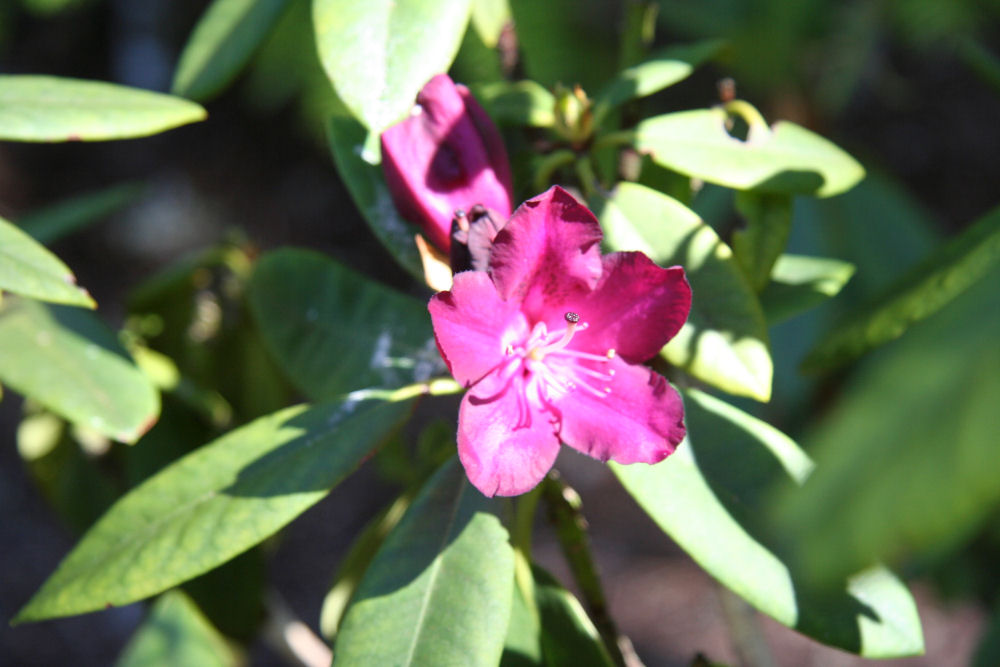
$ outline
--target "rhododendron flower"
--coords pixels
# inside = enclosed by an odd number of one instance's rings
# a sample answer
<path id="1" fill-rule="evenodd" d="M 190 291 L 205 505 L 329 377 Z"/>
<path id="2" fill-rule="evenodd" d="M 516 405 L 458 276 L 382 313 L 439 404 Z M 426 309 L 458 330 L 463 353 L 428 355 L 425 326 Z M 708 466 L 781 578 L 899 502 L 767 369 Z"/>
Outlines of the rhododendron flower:
<path id="1" fill-rule="evenodd" d="M 431 79 L 418 94 L 416 104 L 408 118 L 386 130 L 381 136 L 383 170 L 396 207 L 404 217 L 419 225 L 432 242 L 446 252 L 450 250 L 452 221 L 457 211 L 468 211 L 478 204 L 493 211 L 499 220 L 506 220 L 512 212 L 511 177 L 508 159 L 500 134 L 492 121 L 465 86 L 454 84 L 446 74 L 440 74 Z"/>
<path id="2" fill-rule="evenodd" d="M 470 481 L 487 496 L 520 494 L 533 488 L 554 464 L 561 442 L 602 461 L 657 463 L 672 452 L 685 435 L 682 400 L 662 376 L 640 363 L 656 355 L 686 320 L 690 307 L 691 291 L 680 267 L 660 268 L 641 252 L 599 253 L 600 228 L 593 214 L 565 191 L 556 187 L 520 206 L 494 240 L 487 271 L 466 271 L 455 275 L 452 290 L 434 295 L 429 306 L 438 347 L 455 378 L 469 389 L 460 405 L 457 449 Z"/>

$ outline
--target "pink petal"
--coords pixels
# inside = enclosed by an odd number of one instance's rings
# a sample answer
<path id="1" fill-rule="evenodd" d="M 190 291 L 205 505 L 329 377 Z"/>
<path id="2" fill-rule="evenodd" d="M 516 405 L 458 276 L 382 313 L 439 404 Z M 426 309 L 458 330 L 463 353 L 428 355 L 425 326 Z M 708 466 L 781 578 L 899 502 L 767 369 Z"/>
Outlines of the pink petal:
<path id="1" fill-rule="evenodd" d="M 625 464 L 638 462 L 657 463 L 672 453 L 685 434 L 683 419 L 683 404 L 678 394 L 663 377 L 644 366 L 629 364 L 618 358 L 609 361 L 609 367 L 615 371 L 612 381 L 599 386 L 609 386 L 612 391 L 601 398 L 579 388 L 559 400 L 557 406 L 562 418 L 559 436 L 565 444 L 602 461 L 612 460 Z"/>
<path id="2" fill-rule="evenodd" d="M 509 159 L 505 147 L 502 136 L 493 121 L 471 93 L 466 86 L 459 84 L 456 87 L 465 105 L 466 114 L 476 127 L 481 138 L 491 166 L 497 181 L 503 186 L 507 198 L 500 198 L 499 191 L 490 190 L 497 197 L 493 201 L 493 205 L 481 202 L 497 213 L 505 220 L 510 217 L 513 209 L 513 190 Z"/>
<path id="3" fill-rule="evenodd" d="M 565 303 L 565 309 L 575 311 L 589 327 L 574 339 L 574 348 L 602 354 L 612 348 L 627 361 L 639 363 L 654 356 L 680 329 L 688 317 L 691 303 L 691 290 L 681 267 L 661 268 L 640 252 L 618 252 L 603 256 L 604 271 L 600 282 L 581 304 Z"/>
<path id="4" fill-rule="evenodd" d="M 522 204 L 496 237 L 490 260 L 490 272 L 502 298 L 523 303 L 523 311 L 533 321 L 543 320 L 552 314 L 552 304 L 559 304 L 590 291 L 597 283 L 601 275 L 601 264 L 599 244 L 602 235 L 598 222 L 591 212 L 560 187 L 555 186 L 544 193 Z"/>
<path id="5" fill-rule="evenodd" d="M 551 414 L 531 409 L 523 396 L 520 376 L 506 382 L 497 374 L 493 374 L 470 390 L 463 399 L 459 410 L 458 453 L 470 482 L 486 496 L 509 496 L 524 493 L 535 487 L 552 467 L 559 452 L 559 441 L 555 434 Z M 526 425 L 520 425 L 524 418 L 524 410 L 529 414 Z"/>
<path id="6" fill-rule="evenodd" d="M 452 290 L 433 295 L 428 306 L 438 347 L 450 370 L 458 382 L 468 387 L 502 363 L 506 346 L 524 339 L 528 333 L 527 323 L 515 304 L 502 301 L 488 275 L 484 272 L 467 271 L 455 275 Z"/>

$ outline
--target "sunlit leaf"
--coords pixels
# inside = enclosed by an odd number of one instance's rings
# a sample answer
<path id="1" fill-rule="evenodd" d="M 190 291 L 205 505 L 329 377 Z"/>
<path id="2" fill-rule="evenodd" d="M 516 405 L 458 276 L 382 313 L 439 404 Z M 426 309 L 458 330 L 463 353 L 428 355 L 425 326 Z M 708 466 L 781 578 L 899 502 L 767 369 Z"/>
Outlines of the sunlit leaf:
<path id="1" fill-rule="evenodd" d="M 529 80 L 514 82 L 501 81 L 473 87 L 475 97 L 497 123 L 541 127 L 551 127 L 554 122 L 555 98 L 551 92 L 536 82 Z"/>
<path id="2" fill-rule="evenodd" d="M 225 667 L 240 664 L 236 656 L 227 644 L 224 638 L 209 622 L 190 598 L 180 591 L 174 590 L 166 593 L 156 601 L 143 623 L 137 630 L 116 663 L 116 667 L 173 667 L 184 665 L 203 667 Z"/>
<path id="3" fill-rule="evenodd" d="M 351 0 L 313 0 L 313 15 L 317 45 L 321 61 L 340 98 L 363 125 L 376 134 L 403 117 L 413 105 L 418 92 L 434 75 L 447 71 L 459 48 L 470 14 L 471 0 L 369 0 L 361 3 Z"/>
<path id="4" fill-rule="evenodd" d="M 147 136 L 206 118 L 206 112 L 201 106 L 184 99 L 163 94 L 104 82 L 36 75 L 0 75 L 0 139 L 5 140 L 50 142 L 111 140 Z"/>
<path id="5" fill-rule="evenodd" d="M 886 570 L 875 568 L 856 575 L 821 593 L 810 587 L 794 566 L 787 539 L 765 519 L 766 491 L 774 485 L 802 484 L 812 468 L 812 462 L 792 440 L 772 427 L 707 394 L 693 390 L 684 392 L 688 437 L 671 457 L 656 466 L 611 464 L 613 470 L 628 491 L 661 528 L 714 577 L 763 612 L 817 640 L 873 659 L 918 654 L 923 650 L 922 632 L 914 601 L 903 584 Z M 843 538 L 843 534 L 823 527 L 834 538 Z"/>
<path id="6" fill-rule="evenodd" d="M 759 302 L 736 263 L 731 251 L 697 215 L 672 198 L 637 184 L 620 183 L 609 199 L 594 201 L 594 208 L 601 220 L 608 246 L 615 250 L 641 250 L 662 266 L 678 264 L 684 267 L 693 292 L 692 309 L 688 321 L 679 333 L 663 350 L 663 357 L 702 380 L 729 392 L 766 401 L 770 397 L 772 369 L 766 324 Z"/>
<path id="7" fill-rule="evenodd" d="M 277 22 L 289 0 L 214 0 L 201 16 L 181 54 L 172 85 L 172 94 L 203 101 L 219 92 L 235 78 Z"/>
<path id="8" fill-rule="evenodd" d="M 487 499 L 469 484 L 456 460 L 449 462 L 428 483 L 386 540 L 365 574 L 343 621 L 334 650 L 334 664 L 355 665 L 496 665 L 500 659 L 510 617 L 512 604 L 514 559 L 506 531 L 493 513 L 497 501 Z"/>
<path id="9" fill-rule="evenodd" d="M 785 254 L 778 258 L 771 273 L 770 281 L 760 295 L 760 300 L 769 324 L 776 324 L 822 303 L 828 299 L 837 295 L 855 272 L 855 265 L 834 259 Z"/>
<path id="10" fill-rule="evenodd" d="M 799 194 L 812 194 L 823 197 L 834 195 L 852 188 L 864 175 L 864 168 L 847 153 L 826 139 L 790 122 L 777 122 L 770 131 L 752 135 L 747 142 L 729 135 L 725 126 L 727 115 L 721 107 L 665 114 L 643 121 L 636 127 L 636 146 L 641 151 L 650 153 L 655 161 L 676 171 L 714 183 L 741 190 Z"/>
<path id="11" fill-rule="evenodd" d="M 151 596 L 216 567 L 273 534 L 326 495 L 330 489 L 352 472 L 405 416 L 409 408 L 408 402 L 348 398 L 310 408 L 300 405 L 257 419 L 178 460 L 124 496 L 95 524 L 14 620 L 21 622 L 72 615 L 126 604 Z"/>
<path id="12" fill-rule="evenodd" d="M 744 226 L 733 233 L 731 242 L 734 255 L 741 266 L 752 287 L 759 292 L 768 282 L 775 262 L 786 247 L 792 220 L 792 198 L 788 195 L 750 192 L 738 192 L 735 199 L 736 208 L 745 221 Z"/>
<path id="13" fill-rule="evenodd" d="M 490 48 L 496 47 L 503 29 L 511 20 L 511 13 L 508 0 L 472 0 L 471 17 L 472 25 L 485 45 Z"/>
<path id="14" fill-rule="evenodd" d="M 614 664 L 597 630 L 576 597 L 566 589 L 550 574 L 539 566 L 533 566 L 535 598 L 541 621 L 541 636 L 543 653 L 547 665 L 567 665 L 609 667 Z"/>
<path id="15" fill-rule="evenodd" d="M 534 601 L 528 602 L 515 577 L 512 583 L 514 589 L 511 614 L 499 667 L 542 667 L 544 663 L 542 653 L 540 615 Z"/>
<path id="16" fill-rule="evenodd" d="M 91 312 L 75 308 L 45 305 L 27 300 L 5 299 L 0 314 L 0 380 L 23 395 L 30 397 L 62 417 L 124 442 L 134 442 L 154 423 L 159 413 L 159 395 L 151 383 L 137 367 L 111 331 Z"/>
<path id="17" fill-rule="evenodd" d="M 87 292 L 77 286 L 75 276 L 63 262 L 18 227 L 0 218 L 0 291 L 10 292 L 50 302 L 94 308 L 96 304 Z"/>
<path id="18" fill-rule="evenodd" d="M 250 281 L 247 295 L 250 307 L 266 344 L 292 382 L 310 399 L 325 399 L 358 389 L 370 387 L 393 388 L 429 379 L 440 367 L 440 357 L 435 345 L 425 304 L 367 279 L 326 257 L 313 251 L 287 248 L 269 253 L 260 260 Z"/>
<path id="19" fill-rule="evenodd" d="M 1000 261 L 1000 209 L 995 209 L 898 280 L 882 297 L 837 327 L 818 343 L 803 363 L 803 369 L 817 370 L 834 368 L 861 355 L 872 348 L 899 337 L 913 324 L 936 312 L 977 281 Z"/>
<path id="20" fill-rule="evenodd" d="M 721 40 L 708 40 L 691 44 L 671 46 L 656 53 L 643 62 L 623 71 L 609 82 L 595 97 L 595 104 L 613 106 L 635 98 L 645 97 L 668 87 L 688 77 L 698 65 L 715 56 L 726 43 Z"/>

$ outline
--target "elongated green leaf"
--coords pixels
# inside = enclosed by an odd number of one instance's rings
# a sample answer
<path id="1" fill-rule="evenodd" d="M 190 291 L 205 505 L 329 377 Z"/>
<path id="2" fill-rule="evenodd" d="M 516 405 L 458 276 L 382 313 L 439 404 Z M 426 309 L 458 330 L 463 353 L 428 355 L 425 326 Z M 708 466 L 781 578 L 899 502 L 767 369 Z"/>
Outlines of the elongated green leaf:
<path id="1" fill-rule="evenodd" d="M 644 97 L 660 91 L 688 77 L 697 66 L 718 54 L 726 42 L 720 40 L 708 40 L 692 44 L 672 46 L 662 50 L 645 61 L 623 71 L 613 79 L 599 92 L 594 101 L 598 105 L 615 106 L 631 99 Z"/>
<path id="2" fill-rule="evenodd" d="M 214 0 L 199 20 L 181 54 L 172 86 L 173 94 L 203 101 L 221 91 L 240 71 L 277 22 L 289 0 Z"/>
<path id="3" fill-rule="evenodd" d="M 453 458 L 428 483 L 383 545 L 368 569 L 347 612 L 334 651 L 334 665 L 496 665 L 501 656 L 512 606 L 514 559 L 506 532 L 492 511 L 496 502 L 485 498 L 468 483 L 461 468 Z"/>
<path id="4" fill-rule="evenodd" d="M 182 665 L 205 667 L 223 667 L 238 664 L 236 656 L 226 643 L 225 639 L 209 622 L 190 598 L 179 590 L 172 590 L 160 597 L 151 609 L 148 616 L 133 636 L 116 663 L 116 667 L 176 667 Z"/>
<path id="5" fill-rule="evenodd" d="M 473 87 L 476 99 L 480 101 L 493 120 L 501 124 L 511 124 L 538 127 L 550 127 L 554 124 L 555 96 L 545 88 L 531 79 L 515 82 L 501 81 Z"/>
<path id="6" fill-rule="evenodd" d="M 541 642 L 546 665 L 570 665 L 600 667 L 610 667 L 614 664 L 605 647 L 598 632 L 575 596 L 559 584 L 557 580 L 540 566 L 534 565 L 532 569 L 535 583 L 535 597 L 541 620 Z"/>
<path id="7" fill-rule="evenodd" d="M 0 312 L 0 380 L 22 394 L 32 398 L 69 421 L 81 424 L 120 441 L 134 442 L 155 422 L 159 412 L 159 394 L 121 346 L 112 332 L 94 314 L 81 309 L 44 305 L 36 302 L 8 299 Z"/>
<path id="8" fill-rule="evenodd" d="M 94 141 L 142 137 L 205 119 L 205 110 L 193 102 L 164 94 L 102 82 L 37 75 L 0 75 L 0 140 L 56 142 L 67 141 Z"/>
<path id="9" fill-rule="evenodd" d="M 413 238 L 419 230 L 401 217 L 396 209 L 382 173 L 378 148 L 365 149 L 369 140 L 367 131 L 342 108 L 330 118 L 328 136 L 330 148 L 339 173 L 351 196 L 373 233 L 399 264 L 420 281 L 425 281 L 421 260 Z"/>
<path id="10" fill-rule="evenodd" d="M 25 232 L 41 243 L 46 244 L 53 242 L 93 223 L 98 222 L 139 198 L 144 190 L 144 185 L 137 183 L 125 183 L 63 201 L 20 217 L 17 221 L 19 227 Z"/>
<path id="11" fill-rule="evenodd" d="M 884 569 L 871 569 L 821 593 L 811 589 L 793 566 L 780 532 L 764 520 L 765 493 L 772 485 L 806 480 L 813 463 L 793 441 L 772 427 L 707 394 L 692 390 L 684 392 L 688 437 L 668 460 L 654 466 L 612 464 L 612 469 L 643 509 L 710 574 L 763 612 L 817 640 L 867 657 L 882 658 L 918 654 L 923 650 L 922 633 L 914 601 L 902 583 Z"/>
<path id="12" fill-rule="evenodd" d="M 313 0 L 313 16 L 320 59 L 339 96 L 358 120 L 376 135 L 403 117 L 411 108 L 418 92 L 431 77 L 447 71 L 457 52 L 470 15 L 471 0 L 371 0 L 364 2 L 349 0 Z"/>
<path id="13" fill-rule="evenodd" d="M 770 281 L 760 295 L 760 300 L 769 324 L 774 325 L 815 306 L 838 294 L 854 273 L 855 269 L 854 265 L 840 260 L 785 254 L 778 258 L 772 271 Z"/>
<path id="14" fill-rule="evenodd" d="M 440 365 L 425 304 L 371 281 L 322 255 L 311 251 L 289 248 L 270 253 L 259 262 L 249 283 L 248 296 L 250 307 L 266 344 L 294 384 L 311 399 L 325 399 L 358 389 L 370 387 L 393 388 L 429 379 Z"/>
<path id="15" fill-rule="evenodd" d="M 125 604 L 148 597 L 212 569 L 267 538 L 325 496 L 329 490 L 360 465 L 378 443 L 398 424 L 410 408 L 405 401 L 347 398 L 314 407 L 297 406 L 260 418 L 181 458 L 125 495 L 96 523 L 14 620 L 20 622 L 72 615 Z"/>
<path id="16" fill-rule="evenodd" d="M 508 0 L 472 0 L 471 17 L 471 22 L 484 45 L 490 48 L 496 47 L 503 29 L 511 20 L 511 13 Z"/>
<path id="17" fill-rule="evenodd" d="M 96 304 L 86 290 L 77 287 L 75 277 L 66 265 L 54 255 L 24 232 L 0 217 L 0 291 L 6 291 L 50 302 L 95 308 Z"/>
<path id="18" fill-rule="evenodd" d="M 514 589 L 511 614 L 499 667 L 540 667 L 544 664 L 542 650 L 540 616 L 534 601 L 529 602 L 517 582 L 516 576 L 512 584 Z"/>
<path id="19" fill-rule="evenodd" d="M 678 264 L 684 267 L 693 292 L 692 310 L 687 323 L 661 353 L 667 360 L 705 381 L 729 392 L 766 401 L 770 396 L 773 367 L 768 349 L 768 335 L 763 313 L 755 295 L 736 264 L 731 251 L 697 215 L 672 198 L 637 184 L 621 183 L 609 199 L 593 202 L 606 234 L 606 243 L 615 250 L 641 250 L 663 266 Z"/>
<path id="20" fill-rule="evenodd" d="M 665 114 L 643 121 L 636 127 L 636 146 L 640 151 L 647 152 L 660 164 L 690 176 L 740 190 L 831 196 L 852 188 L 864 175 L 864 168 L 848 154 L 826 139 L 790 122 L 778 121 L 768 133 L 755 134 L 745 142 L 729 135 L 725 126 L 727 113 L 719 108 Z"/>
<path id="21" fill-rule="evenodd" d="M 837 367 L 884 343 L 901 336 L 910 325 L 931 315 L 950 302 L 983 276 L 1000 261 L 1000 207 L 982 218 L 961 234 L 901 278 L 878 300 L 836 328 L 820 341 L 803 362 L 803 369 L 814 371 Z"/>
<path id="22" fill-rule="evenodd" d="M 775 262 L 786 248 L 792 220 L 792 198 L 788 195 L 747 192 L 739 192 L 735 200 L 736 208 L 745 220 L 745 227 L 734 232 L 732 239 L 732 249 L 738 262 L 742 267 L 752 287 L 759 292 L 767 285 Z"/>

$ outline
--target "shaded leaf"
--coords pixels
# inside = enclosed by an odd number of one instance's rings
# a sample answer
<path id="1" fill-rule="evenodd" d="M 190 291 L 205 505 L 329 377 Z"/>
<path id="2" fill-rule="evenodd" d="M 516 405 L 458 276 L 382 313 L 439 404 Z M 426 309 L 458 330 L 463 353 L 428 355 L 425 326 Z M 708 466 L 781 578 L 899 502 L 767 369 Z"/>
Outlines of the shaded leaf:
<path id="1" fill-rule="evenodd" d="M 483 496 L 467 482 L 463 470 L 453 458 L 429 481 L 385 542 L 366 572 L 343 622 L 334 651 L 334 664 L 411 665 L 431 664 L 496 665 L 500 658 L 511 613 L 514 565 L 513 552 L 507 540 L 507 532 L 491 512 L 497 503 Z"/>
<path id="2" fill-rule="evenodd" d="M 183 665 L 196 665 L 200 667 L 230 666 L 238 664 L 237 658 L 227 644 L 224 638 L 209 622 L 190 598 L 180 591 L 172 590 L 161 596 L 151 608 L 148 615 L 131 639 L 116 663 L 116 667 L 173 667 Z"/>
<path id="3" fill-rule="evenodd" d="M 187 100 L 159 93 L 104 82 L 36 75 L 0 75 L 0 140 L 55 142 L 68 141 L 97 141 L 147 136 L 207 118 L 201 106 Z"/>
<path id="4" fill-rule="evenodd" d="M 46 244 L 56 241 L 91 224 L 101 221 L 115 212 L 137 200 L 144 191 L 144 185 L 137 183 L 125 183 L 72 198 L 22 216 L 17 220 L 18 226 L 25 232 L 41 243 Z"/>
<path id="5" fill-rule="evenodd" d="M 425 304 L 367 279 L 314 251 L 286 248 L 269 253 L 260 260 L 249 283 L 247 299 L 265 343 L 289 378 L 310 399 L 324 399 L 367 387 L 393 388 L 426 380 L 441 366 Z"/>
<path id="6" fill-rule="evenodd" d="M 675 453 L 665 461 L 655 466 L 610 464 L 624 486 L 656 523 L 714 577 L 766 614 L 814 639 L 867 657 L 883 658 L 917 654 L 924 650 L 921 629 L 914 601 L 903 584 L 885 569 L 871 569 L 818 593 L 795 568 L 782 534 L 764 519 L 765 492 L 775 484 L 803 483 L 813 463 L 795 443 L 774 428 L 707 394 L 690 389 L 684 393 L 688 436 Z"/>
<path id="7" fill-rule="evenodd" d="M 737 261 L 742 267 L 752 287 L 759 292 L 767 285 L 775 262 L 786 248 L 792 220 L 792 198 L 788 195 L 747 192 L 738 192 L 735 199 L 735 207 L 745 221 L 745 226 L 732 234 L 732 249 Z"/>
<path id="8" fill-rule="evenodd" d="M 544 665 L 541 642 L 540 616 L 533 600 L 529 603 L 515 578 L 512 582 L 513 593 L 511 614 L 499 667 L 528 667 Z"/>
<path id="9" fill-rule="evenodd" d="M 155 422 L 160 410 L 159 394 L 121 346 L 113 333 L 91 312 L 75 308 L 45 305 L 36 302 L 9 299 L 4 301 L 0 316 L 0 380 L 23 395 L 30 397 L 60 416 L 122 442 L 134 442 Z"/>
<path id="10" fill-rule="evenodd" d="M 0 217 L 0 291 L 6 291 L 50 302 L 94 308 L 96 304 L 85 289 L 77 287 L 75 276 L 63 262 L 19 228 Z"/>
<path id="11" fill-rule="evenodd" d="M 313 0 L 313 16 L 318 50 L 323 67 L 341 99 L 362 124 L 376 134 L 402 118 L 411 108 L 418 92 L 434 75 L 448 70 L 459 48 L 470 14 L 471 0 L 371 0 L 364 2 L 349 0 Z"/>
<path id="12" fill-rule="evenodd" d="M 768 133 L 753 133 L 746 142 L 731 136 L 725 128 L 727 114 L 721 107 L 666 114 L 642 121 L 636 128 L 636 147 L 641 151 L 650 153 L 656 162 L 687 175 L 736 189 L 795 194 L 812 194 L 822 197 L 834 195 L 849 189 L 864 177 L 864 169 L 855 159 L 826 139 L 800 126 L 784 121 L 777 122 Z"/>
<path id="13" fill-rule="evenodd" d="M 803 362 L 803 369 L 812 371 L 835 368 L 884 343 L 899 337 L 913 324 L 936 312 L 985 275 L 1000 259 L 1000 208 L 993 210 L 901 278 L 879 299 L 838 326 L 820 341 Z"/>
<path id="14" fill-rule="evenodd" d="M 300 405 L 260 418 L 204 446 L 168 466 L 120 499 L 86 534 L 14 620 L 20 622 L 72 615 L 127 604 L 160 592 L 214 568 L 270 536 L 318 501 L 357 467 L 408 412 L 408 402 L 347 398 L 310 408 Z"/>
<path id="15" fill-rule="evenodd" d="M 594 99 L 595 105 L 615 106 L 631 99 L 644 97 L 660 91 L 688 77 L 697 66 L 715 56 L 726 43 L 721 40 L 707 40 L 691 44 L 672 46 L 662 50 L 645 61 L 623 71 L 604 86 Z"/>
<path id="16" fill-rule="evenodd" d="M 555 121 L 554 113 L 556 102 L 552 93 L 541 85 L 531 80 L 523 80 L 516 82 L 501 81 L 473 87 L 474 95 L 495 122 L 499 124 L 510 124 L 537 127 L 551 127 Z"/>
<path id="17" fill-rule="evenodd" d="M 828 299 L 837 295 L 855 272 L 855 265 L 835 259 L 811 257 L 799 255 L 783 254 L 776 261 L 768 284 L 761 293 L 760 300 L 769 324 L 776 324 L 822 303 Z"/>
<path id="18" fill-rule="evenodd" d="M 276 24 L 289 0 L 214 0 L 198 21 L 181 54 L 174 76 L 171 93 L 197 100 L 208 99 L 224 89 L 239 73 Z"/>
<path id="19" fill-rule="evenodd" d="M 693 292 L 692 309 L 688 321 L 674 339 L 664 348 L 662 355 L 670 362 L 685 369 L 696 377 L 729 392 L 766 401 L 770 397 L 772 369 L 766 324 L 758 301 L 734 259 L 731 251 L 698 216 L 678 202 L 660 193 L 636 184 L 620 183 L 609 199 L 594 202 L 594 209 L 600 217 L 608 246 L 615 250 L 641 250 L 662 266 L 678 264 L 684 267 Z"/>
<path id="20" fill-rule="evenodd" d="M 496 47 L 503 29 L 511 20 L 511 12 L 508 0 L 472 0 L 471 15 L 471 23 L 483 43 L 490 48 Z"/>
<path id="21" fill-rule="evenodd" d="M 580 667 L 611 667 L 614 663 L 607 651 L 597 630 L 575 596 L 567 590 L 550 574 L 538 565 L 532 565 L 534 579 L 536 604 L 541 618 L 541 641 L 546 664 L 554 667 L 560 665 L 574 665 Z"/>

